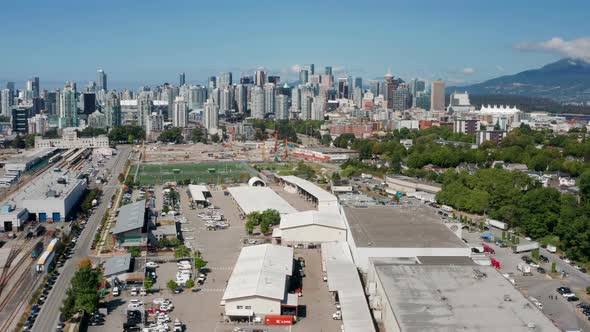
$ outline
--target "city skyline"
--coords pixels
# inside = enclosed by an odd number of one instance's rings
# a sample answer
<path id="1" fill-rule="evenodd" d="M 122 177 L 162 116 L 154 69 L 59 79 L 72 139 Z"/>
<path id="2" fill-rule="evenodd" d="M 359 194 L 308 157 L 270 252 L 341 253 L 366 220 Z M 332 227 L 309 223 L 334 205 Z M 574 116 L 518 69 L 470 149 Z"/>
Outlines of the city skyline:
<path id="1" fill-rule="evenodd" d="M 19 24 L 18 18 L 25 14 L 36 23 L 14 30 L 12 38 L 36 41 L 19 45 L 19 52 L 5 52 L 0 55 L 0 81 L 15 81 L 20 86 L 30 77 L 39 76 L 43 86 L 60 86 L 66 81 L 85 82 L 96 79 L 96 70 L 100 68 L 109 74 L 109 86 L 134 88 L 167 82 L 176 83 L 180 72 L 186 72 L 187 82 L 204 83 L 208 76 L 230 71 L 237 77 L 261 67 L 287 81 L 297 81 L 299 66 L 310 63 L 333 66 L 335 76 L 344 75 L 361 76 L 366 79 L 381 78 L 389 69 L 395 77 L 431 80 L 440 78 L 452 85 L 460 85 L 541 66 L 564 56 L 589 60 L 588 37 L 581 32 L 590 30 L 590 24 L 583 17 L 589 6 L 581 1 L 573 1 L 566 7 L 548 2 L 532 7 L 523 2 L 521 6 L 508 6 L 507 0 L 484 4 L 463 1 L 441 4 L 429 0 L 427 4 L 390 3 L 378 1 L 367 4 L 333 2 L 321 3 L 301 2 L 296 6 L 266 2 L 242 4 L 238 2 L 224 3 L 224 7 L 211 3 L 180 3 L 162 8 L 148 3 L 139 8 L 117 3 L 117 11 L 112 10 L 114 3 L 106 1 L 78 6 L 39 4 L 31 9 L 26 4 L 8 3 L 0 14 L 0 25 L 6 31 Z M 44 38 L 38 35 L 40 26 L 44 27 Z M 345 29 L 348 33 L 333 33 Z"/>

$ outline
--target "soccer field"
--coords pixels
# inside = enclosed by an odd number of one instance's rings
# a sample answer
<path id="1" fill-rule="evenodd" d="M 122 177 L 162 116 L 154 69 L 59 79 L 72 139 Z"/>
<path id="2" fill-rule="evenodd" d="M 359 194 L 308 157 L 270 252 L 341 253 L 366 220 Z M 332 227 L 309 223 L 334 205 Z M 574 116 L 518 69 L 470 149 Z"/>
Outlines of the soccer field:
<path id="1" fill-rule="evenodd" d="M 242 164 L 236 163 L 200 164 L 141 164 L 138 176 L 138 182 L 142 185 L 150 185 L 161 184 L 167 182 L 176 182 L 189 180 L 193 183 L 214 183 L 218 184 L 225 183 L 234 183 L 245 182 L 252 176 L 247 169 Z M 129 175 L 133 177 L 138 166 L 133 165 L 130 170 Z"/>

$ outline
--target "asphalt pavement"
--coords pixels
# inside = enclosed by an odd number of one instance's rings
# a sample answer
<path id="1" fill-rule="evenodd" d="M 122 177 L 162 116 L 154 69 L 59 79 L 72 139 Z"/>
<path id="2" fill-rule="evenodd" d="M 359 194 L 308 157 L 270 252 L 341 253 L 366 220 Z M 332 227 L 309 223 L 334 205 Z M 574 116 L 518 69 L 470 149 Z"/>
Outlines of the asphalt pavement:
<path id="1" fill-rule="evenodd" d="M 33 327 L 32 331 L 41 332 L 55 331 L 56 326 L 58 322 L 60 311 L 65 295 L 67 289 L 70 285 L 70 281 L 76 271 L 76 263 L 82 258 L 89 256 L 92 242 L 95 236 L 96 230 L 108 208 L 108 203 L 119 187 L 117 176 L 122 172 L 130 151 L 130 146 L 121 146 L 118 151 L 117 155 L 112 158 L 114 164 L 104 166 L 110 166 L 112 176 L 106 186 L 103 187 L 103 195 L 98 206 L 93 214 L 89 217 L 89 221 L 80 236 L 73 255 L 60 270 L 60 274 L 53 288 L 41 309 Z"/>

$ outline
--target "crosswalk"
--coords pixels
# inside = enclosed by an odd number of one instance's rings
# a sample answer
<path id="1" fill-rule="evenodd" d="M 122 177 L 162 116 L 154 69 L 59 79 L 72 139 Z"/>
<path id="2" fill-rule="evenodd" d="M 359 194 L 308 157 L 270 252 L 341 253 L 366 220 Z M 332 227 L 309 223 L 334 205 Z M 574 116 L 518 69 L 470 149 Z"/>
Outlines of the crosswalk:
<path id="1" fill-rule="evenodd" d="M 200 292 L 224 292 L 225 290 L 225 288 L 214 289 L 212 288 L 202 288 L 201 287 Z"/>

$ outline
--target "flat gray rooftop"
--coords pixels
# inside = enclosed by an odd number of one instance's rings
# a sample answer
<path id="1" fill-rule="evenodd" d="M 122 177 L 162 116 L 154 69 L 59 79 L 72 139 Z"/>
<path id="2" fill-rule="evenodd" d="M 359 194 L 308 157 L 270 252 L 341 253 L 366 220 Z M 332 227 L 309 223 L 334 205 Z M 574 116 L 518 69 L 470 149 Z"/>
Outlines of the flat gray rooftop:
<path id="1" fill-rule="evenodd" d="M 375 206 L 366 208 L 344 207 L 345 214 L 355 243 L 357 247 L 417 248 L 462 248 L 466 245 L 443 224 L 439 216 L 430 208 L 423 206 L 404 207 L 400 206 Z"/>
<path id="2" fill-rule="evenodd" d="M 559 331 L 548 318 L 511 285 L 498 271 L 491 267 L 408 265 L 376 265 L 376 271 L 401 331 L 408 332 L 437 331 L 520 331 L 534 332 Z M 475 269 L 486 274 L 482 277 L 476 277 Z M 534 324 L 535 328 L 529 328 L 527 324 Z"/>

